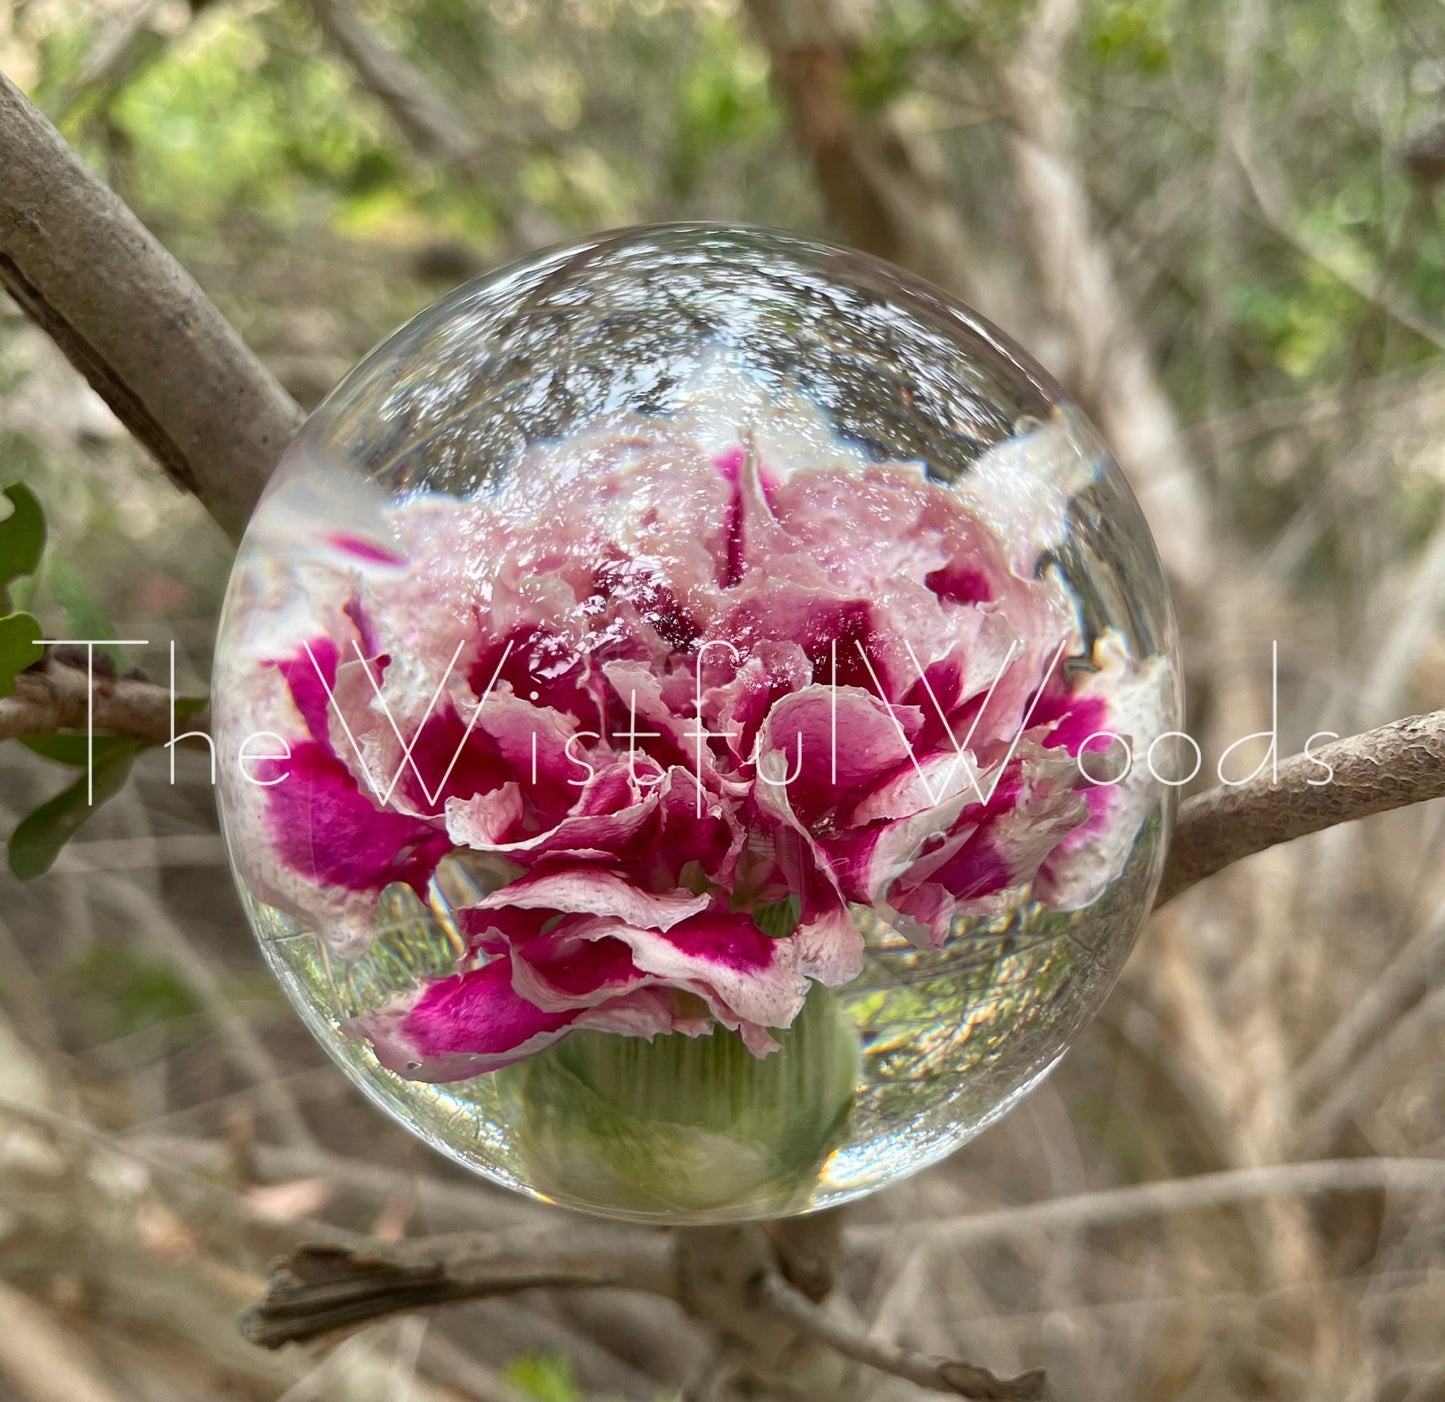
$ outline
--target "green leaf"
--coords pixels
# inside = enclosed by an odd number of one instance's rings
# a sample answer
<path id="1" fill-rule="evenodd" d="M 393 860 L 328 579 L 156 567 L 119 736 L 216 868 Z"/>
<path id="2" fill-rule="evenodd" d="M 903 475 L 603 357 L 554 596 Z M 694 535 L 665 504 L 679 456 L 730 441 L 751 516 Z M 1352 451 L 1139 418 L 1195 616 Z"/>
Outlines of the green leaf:
<path id="1" fill-rule="evenodd" d="M 4 489 L 3 495 L 9 500 L 13 508 L 9 516 L 0 523 L 0 593 L 15 579 L 36 573 L 45 544 L 46 530 L 43 510 L 33 493 L 24 484 L 16 483 Z"/>
<path id="2" fill-rule="evenodd" d="M 17 674 L 40 660 L 44 654 L 44 648 L 36 640 L 44 635 L 37 620 L 29 613 L 13 613 L 0 617 L 0 697 L 8 696 L 13 688 L 13 680 Z"/>
<path id="3" fill-rule="evenodd" d="M 97 759 L 92 771 L 93 801 L 88 801 L 87 780 L 84 774 L 73 784 L 26 816 L 16 827 L 9 844 L 9 866 L 14 875 L 23 880 L 30 879 L 49 870 L 61 850 L 99 805 L 119 792 L 124 784 L 135 756 L 145 745 L 141 740 L 124 740 Z"/>
<path id="4" fill-rule="evenodd" d="M 80 572 L 66 560 L 59 558 L 53 553 L 46 563 L 46 576 L 52 594 L 66 614 L 72 637 L 99 640 L 115 637 L 115 629 L 104 611 L 87 590 Z M 125 671 L 125 663 L 119 648 L 97 645 L 97 651 L 108 658 L 118 671 Z"/>
<path id="5" fill-rule="evenodd" d="M 57 733 L 20 738 L 20 743 L 39 756 L 61 764 L 82 768 L 87 764 L 87 736 L 79 733 Z M 133 745 L 137 742 L 132 738 L 110 735 L 96 735 L 93 744 L 93 759 L 97 764 L 106 755 L 120 747 Z"/>

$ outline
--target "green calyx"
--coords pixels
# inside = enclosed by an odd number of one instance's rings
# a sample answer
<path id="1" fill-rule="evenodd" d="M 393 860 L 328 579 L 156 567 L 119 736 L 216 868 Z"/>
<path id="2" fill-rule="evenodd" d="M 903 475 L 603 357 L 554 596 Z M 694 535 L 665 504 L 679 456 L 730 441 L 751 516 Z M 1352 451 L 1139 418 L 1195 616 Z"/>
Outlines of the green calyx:
<path id="1" fill-rule="evenodd" d="M 564 1204 L 649 1219 L 733 1219 L 793 1212 L 805 1205 L 823 1163 L 840 1141 L 852 1104 L 861 1061 L 857 1033 L 827 989 L 815 984 L 792 1027 L 774 1034 L 781 1049 L 761 1059 L 747 1050 L 736 1034 L 719 1028 L 708 1036 L 663 1035 L 652 1040 L 588 1031 L 574 1032 L 552 1049 L 497 1074 L 499 1088 L 534 1186 Z"/>

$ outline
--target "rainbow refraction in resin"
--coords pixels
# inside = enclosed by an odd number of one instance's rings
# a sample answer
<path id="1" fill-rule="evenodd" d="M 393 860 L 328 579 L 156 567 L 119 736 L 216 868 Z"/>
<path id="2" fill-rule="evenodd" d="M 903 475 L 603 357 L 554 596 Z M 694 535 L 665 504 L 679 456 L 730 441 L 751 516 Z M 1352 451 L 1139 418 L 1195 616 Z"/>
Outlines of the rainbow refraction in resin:
<path id="1" fill-rule="evenodd" d="M 997 331 L 937 290 L 861 255 L 783 234 L 702 225 L 630 230 L 540 254 L 453 293 L 386 341 L 315 412 L 281 464 L 243 543 L 225 603 L 213 690 L 225 832 L 239 884 L 269 963 L 318 1037 L 370 1095 L 430 1142 L 493 1179 L 576 1207 L 653 1221 L 731 1220 L 809 1210 L 872 1190 L 952 1149 L 999 1114 L 1058 1058 L 1109 988 L 1147 911 L 1163 854 L 1170 795 L 1144 761 L 1152 740 L 1177 726 L 1180 705 L 1168 592 L 1141 514 L 1105 448 L 1045 374 Z"/>

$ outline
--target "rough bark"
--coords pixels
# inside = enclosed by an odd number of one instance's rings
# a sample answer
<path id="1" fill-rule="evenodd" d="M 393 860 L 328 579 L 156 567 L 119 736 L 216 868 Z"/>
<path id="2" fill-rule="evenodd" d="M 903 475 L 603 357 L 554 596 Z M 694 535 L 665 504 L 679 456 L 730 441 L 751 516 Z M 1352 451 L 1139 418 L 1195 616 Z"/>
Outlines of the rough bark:
<path id="1" fill-rule="evenodd" d="M 1445 710 L 1406 718 L 1377 729 L 1312 749 L 1312 756 L 1297 755 L 1279 763 L 1277 778 L 1268 771 L 1236 787 L 1220 786 L 1186 801 L 1181 810 L 1156 904 L 1161 904 L 1206 877 L 1243 858 L 1284 842 L 1362 817 L 1445 796 Z"/>
<path id="2" fill-rule="evenodd" d="M 167 690 L 146 680 L 105 675 L 97 664 L 93 682 L 93 711 L 85 666 L 49 660 L 42 666 L 16 676 L 12 695 L 0 699 L 0 741 L 52 734 L 58 731 L 85 731 L 89 722 L 96 733 L 116 734 L 164 745 L 171 737 L 171 697 Z M 190 719 L 175 728 L 182 731 L 204 729 L 204 720 Z"/>
<path id="3" fill-rule="evenodd" d="M 187 273 L 9 80 L 0 74 L 0 280 L 23 309 L 44 329 L 179 487 L 195 495 L 229 534 L 239 535 L 279 454 L 301 421 L 301 411 Z"/>

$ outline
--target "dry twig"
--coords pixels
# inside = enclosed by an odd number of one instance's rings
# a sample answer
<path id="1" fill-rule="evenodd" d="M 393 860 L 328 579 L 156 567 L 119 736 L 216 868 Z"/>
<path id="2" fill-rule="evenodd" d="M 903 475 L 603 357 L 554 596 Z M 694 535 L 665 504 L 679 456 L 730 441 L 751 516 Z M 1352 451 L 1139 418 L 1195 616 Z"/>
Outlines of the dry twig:
<path id="1" fill-rule="evenodd" d="M 247 1338 L 268 1348 L 310 1339 L 409 1310 L 535 1288 L 621 1286 L 669 1297 L 675 1290 L 671 1243 L 665 1234 L 602 1226 L 582 1228 L 569 1224 L 560 1228 L 526 1229 L 431 1239 L 361 1252 L 334 1245 L 304 1245 L 274 1270 L 264 1299 L 245 1315 L 241 1327 Z"/>
<path id="2" fill-rule="evenodd" d="M 852 1229 L 847 1240 L 851 1250 L 877 1251 L 903 1238 L 934 1249 L 953 1251 L 1000 1241 L 1013 1241 L 1028 1233 L 1114 1225 L 1168 1214 L 1250 1202 L 1261 1199 L 1331 1192 L 1393 1191 L 1426 1194 L 1445 1194 L 1445 1163 L 1438 1160 L 1372 1157 L 1298 1162 L 1246 1167 L 1184 1177 L 1137 1183 L 959 1216 L 907 1224 L 892 1222 Z"/>
<path id="3" fill-rule="evenodd" d="M 1234 862 L 1278 844 L 1349 821 L 1445 795 L 1445 710 L 1403 719 L 1281 762 L 1277 777 L 1267 774 L 1235 787 L 1219 786 L 1189 800 L 1181 808 L 1156 906 Z"/>
<path id="4" fill-rule="evenodd" d="M 983 1368 L 963 1361 L 929 1357 L 853 1331 L 778 1275 L 766 1276 L 762 1288 L 764 1303 L 806 1333 L 847 1358 L 871 1368 L 934 1390 L 984 1402 L 1036 1402 L 1049 1396 L 1043 1371 L 1033 1370 L 1009 1379 L 1000 1378 Z"/>

